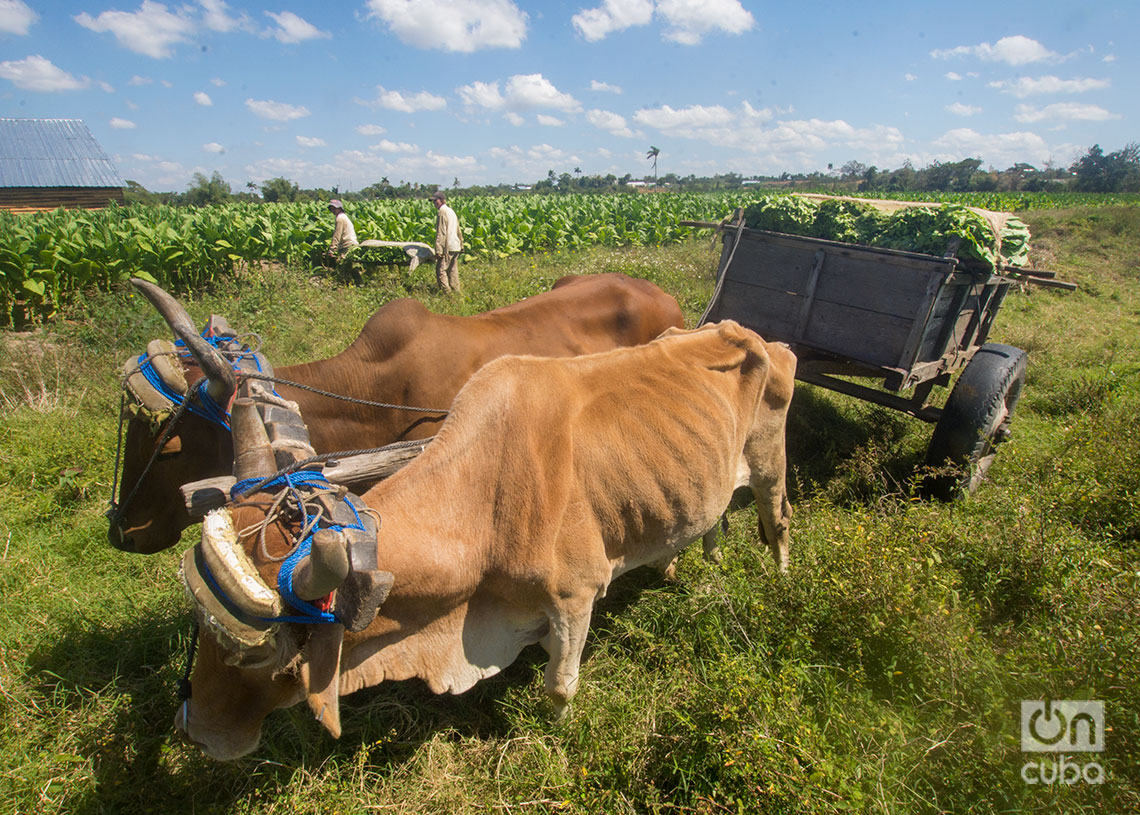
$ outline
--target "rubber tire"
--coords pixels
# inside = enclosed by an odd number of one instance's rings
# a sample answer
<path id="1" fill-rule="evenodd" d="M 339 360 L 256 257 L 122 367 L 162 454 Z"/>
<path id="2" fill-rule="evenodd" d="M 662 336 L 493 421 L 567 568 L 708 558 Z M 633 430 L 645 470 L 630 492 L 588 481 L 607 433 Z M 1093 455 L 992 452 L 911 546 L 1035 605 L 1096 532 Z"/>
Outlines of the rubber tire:
<path id="1" fill-rule="evenodd" d="M 976 353 L 957 380 L 934 430 L 927 452 L 926 465 L 935 468 L 955 467 L 955 473 L 931 475 L 923 482 L 923 492 L 929 497 L 950 501 L 973 493 L 990 468 L 997 446 L 1009 437 L 1009 422 L 1024 385 L 1028 356 L 1023 350 L 1009 345 L 992 343 L 983 345 Z"/>

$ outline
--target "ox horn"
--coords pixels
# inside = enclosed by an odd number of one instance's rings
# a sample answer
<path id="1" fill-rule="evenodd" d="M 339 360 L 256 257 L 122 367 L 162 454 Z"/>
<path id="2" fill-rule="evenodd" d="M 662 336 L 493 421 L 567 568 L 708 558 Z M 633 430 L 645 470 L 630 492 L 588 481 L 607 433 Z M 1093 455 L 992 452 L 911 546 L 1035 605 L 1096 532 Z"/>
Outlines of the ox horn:
<path id="1" fill-rule="evenodd" d="M 264 424 L 255 402 L 252 398 L 245 397 L 235 400 L 231 410 L 230 422 L 234 456 L 234 477 L 240 481 L 250 479 L 263 479 L 273 475 L 277 470 L 275 458 Z"/>
<path id="2" fill-rule="evenodd" d="M 310 602 L 326 596 L 341 585 L 349 574 L 349 561 L 345 543 L 340 533 L 331 529 L 320 529 L 313 533 L 311 552 L 295 569 L 293 579 L 294 592 L 300 599 Z"/>
<path id="3" fill-rule="evenodd" d="M 208 379 L 207 389 L 210 397 L 219 405 L 227 406 L 236 391 L 237 383 L 233 369 L 217 350 L 202 338 L 189 315 L 178 301 L 158 286 L 137 278 L 131 278 L 132 284 L 141 291 L 166 321 L 178 339 L 183 340 Z"/>

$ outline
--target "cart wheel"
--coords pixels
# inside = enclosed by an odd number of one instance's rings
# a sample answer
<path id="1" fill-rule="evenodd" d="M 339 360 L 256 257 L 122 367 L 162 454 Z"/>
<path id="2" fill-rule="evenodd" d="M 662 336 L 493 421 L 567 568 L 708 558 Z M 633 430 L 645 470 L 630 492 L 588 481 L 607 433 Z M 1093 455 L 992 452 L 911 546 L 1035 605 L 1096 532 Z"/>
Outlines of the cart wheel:
<path id="1" fill-rule="evenodd" d="M 973 493 L 985 476 L 993 461 L 997 446 L 1009 437 L 1009 421 L 1020 395 L 1026 374 L 1027 354 L 1016 347 L 1000 344 L 985 344 L 977 351 L 960 376 L 935 427 L 927 452 L 926 465 L 944 470 L 948 464 L 956 469 L 956 473 L 927 477 L 922 489 L 928 496 L 947 501 Z"/>

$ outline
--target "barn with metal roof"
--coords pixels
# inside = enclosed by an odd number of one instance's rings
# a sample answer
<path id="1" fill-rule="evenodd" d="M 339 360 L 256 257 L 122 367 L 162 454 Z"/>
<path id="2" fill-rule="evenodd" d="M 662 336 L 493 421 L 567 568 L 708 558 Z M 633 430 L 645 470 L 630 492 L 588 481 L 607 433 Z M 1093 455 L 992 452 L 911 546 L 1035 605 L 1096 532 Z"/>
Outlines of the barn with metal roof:
<path id="1" fill-rule="evenodd" d="M 100 208 L 113 201 L 122 202 L 125 184 L 109 158 L 81 119 L 32 119 L 0 118 L 0 209 L 19 211 L 34 211 L 60 208 Z"/>

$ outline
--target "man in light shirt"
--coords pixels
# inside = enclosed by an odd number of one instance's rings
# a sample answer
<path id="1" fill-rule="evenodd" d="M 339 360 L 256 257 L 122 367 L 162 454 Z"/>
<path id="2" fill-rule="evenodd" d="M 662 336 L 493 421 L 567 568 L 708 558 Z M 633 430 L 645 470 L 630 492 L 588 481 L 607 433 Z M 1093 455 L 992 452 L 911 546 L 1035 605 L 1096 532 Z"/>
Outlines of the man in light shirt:
<path id="1" fill-rule="evenodd" d="M 353 225 L 343 208 L 342 202 L 338 199 L 334 199 L 329 202 L 328 208 L 335 214 L 335 226 L 328 255 L 340 259 L 352 248 L 359 245 Z"/>
<path id="2" fill-rule="evenodd" d="M 437 281 L 442 290 L 449 293 L 459 291 L 460 287 L 457 270 L 458 256 L 462 249 L 462 241 L 460 236 L 457 216 L 451 207 L 447 205 L 444 191 L 434 193 L 433 202 L 438 211 L 436 229 L 435 248 Z"/>

